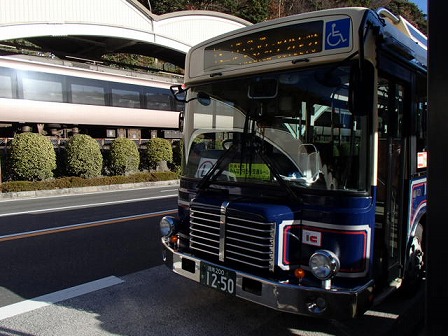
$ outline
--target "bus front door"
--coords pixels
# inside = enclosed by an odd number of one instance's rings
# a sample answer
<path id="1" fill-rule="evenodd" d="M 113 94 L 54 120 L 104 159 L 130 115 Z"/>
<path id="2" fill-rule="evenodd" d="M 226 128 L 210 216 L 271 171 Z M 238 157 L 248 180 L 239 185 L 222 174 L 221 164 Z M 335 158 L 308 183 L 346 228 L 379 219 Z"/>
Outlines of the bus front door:
<path id="1" fill-rule="evenodd" d="M 385 285 L 389 285 L 402 275 L 402 262 L 401 258 L 402 240 L 402 228 L 404 203 L 403 192 L 405 176 L 404 171 L 405 153 L 407 149 L 405 139 L 403 135 L 403 110 L 405 93 L 403 86 L 388 79 L 382 79 L 380 89 L 384 99 L 378 113 L 379 120 L 378 165 L 377 198 L 377 207 L 376 216 L 378 239 L 376 243 L 376 252 L 381 254 L 380 271 L 380 281 Z"/>

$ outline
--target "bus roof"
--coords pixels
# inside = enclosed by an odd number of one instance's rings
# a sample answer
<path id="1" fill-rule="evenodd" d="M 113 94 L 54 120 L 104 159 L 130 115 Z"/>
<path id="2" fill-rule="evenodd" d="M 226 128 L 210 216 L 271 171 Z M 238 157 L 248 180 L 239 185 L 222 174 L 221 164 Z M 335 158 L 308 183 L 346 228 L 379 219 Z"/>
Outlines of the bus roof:
<path id="1" fill-rule="evenodd" d="M 399 43 L 408 48 L 413 57 L 421 64 L 426 67 L 427 65 L 427 37 L 402 16 L 396 16 L 388 10 L 384 8 L 381 8 L 377 10 L 378 15 L 385 20 L 384 33 L 385 37 L 396 40 Z"/>
<path id="2" fill-rule="evenodd" d="M 337 58 L 343 59 L 360 48 L 359 40 L 356 36 L 360 26 L 365 24 L 364 19 L 368 16 L 379 29 L 384 38 L 384 45 L 391 50 L 405 56 L 409 60 L 423 66 L 427 65 L 426 37 L 402 17 L 397 17 L 387 10 L 382 8 L 377 11 L 362 7 L 345 7 L 305 13 L 274 19 L 232 31 L 193 46 L 187 55 L 187 60 L 185 77 L 186 81 L 206 80 L 217 73 L 237 76 L 243 71 L 257 71 L 262 63 L 264 72 L 276 68 L 281 63 L 285 65 L 300 62 L 332 61 Z M 329 40 L 331 34 L 344 32 L 341 40 Z"/>

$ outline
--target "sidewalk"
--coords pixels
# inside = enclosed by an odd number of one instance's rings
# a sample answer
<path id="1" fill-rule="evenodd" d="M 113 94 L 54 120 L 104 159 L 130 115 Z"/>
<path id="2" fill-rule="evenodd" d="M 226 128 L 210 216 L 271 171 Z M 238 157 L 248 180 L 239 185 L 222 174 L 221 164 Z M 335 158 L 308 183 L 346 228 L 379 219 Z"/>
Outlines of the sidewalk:
<path id="1" fill-rule="evenodd" d="M 179 186 L 179 180 L 169 180 L 167 181 L 146 182 L 140 183 L 116 184 L 112 185 L 100 186 L 95 186 L 75 188 L 68 188 L 48 190 L 42 190 L 19 192 L 4 193 L 0 193 L 0 200 L 5 199 L 31 198 L 36 197 L 51 196 L 64 195 L 77 194 L 90 193 L 104 191 L 111 191 L 133 189 L 152 187 L 161 186 Z"/>

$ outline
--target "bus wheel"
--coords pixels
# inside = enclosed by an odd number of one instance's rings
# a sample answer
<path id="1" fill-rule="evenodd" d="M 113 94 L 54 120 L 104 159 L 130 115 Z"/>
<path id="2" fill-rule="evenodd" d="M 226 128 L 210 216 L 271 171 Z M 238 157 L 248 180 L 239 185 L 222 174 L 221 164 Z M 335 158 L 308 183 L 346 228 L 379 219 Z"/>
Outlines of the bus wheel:
<path id="1" fill-rule="evenodd" d="M 408 259 L 406 267 L 405 276 L 403 280 L 402 288 L 405 294 L 410 294 L 415 293 L 422 281 L 425 275 L 424 254 L 424 246 L 423 225 L 419 223 L 416 230 L 415 234 L 412 238 L 410 246 L 408 252 Z"/>

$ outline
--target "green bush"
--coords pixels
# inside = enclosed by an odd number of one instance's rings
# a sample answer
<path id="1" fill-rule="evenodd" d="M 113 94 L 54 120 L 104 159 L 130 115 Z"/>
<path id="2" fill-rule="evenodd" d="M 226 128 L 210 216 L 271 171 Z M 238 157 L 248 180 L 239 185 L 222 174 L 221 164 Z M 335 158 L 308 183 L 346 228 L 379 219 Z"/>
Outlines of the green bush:
<path id="1" fill-rule="evenodd" d="M 53 177 L 53 172 L 56 168 L 56 156 L 53 145 L 48 138 L 40 134 L 27 132 L 25 133 L 17 134 L 11 142 L 11 149 L 9 161 L 9 170 L 14 180 L 34 181 L 47 179 Z"/>
<path id="2" fill-rule="evenodd" d="M 84 134 L 77 134 L 70 138 L 66 145 L 66 165 L 67 173 L 72 176 L 77 176 L 85 178 L 89 178 L 96 177 L 101 175 L 103 160 L 99 144 L 96 140 L 89 136 Z"/>
<path id="3" fill-rule="evenodd" d="M 150 169 L 159 170 L 165 170 L 168 168 L 163 166 L 163 161 L 165 164 L 173 160 L 173 150 L 171 144 L 167 139 L 159 138 L 153 138 L 148 141 L 147 146 L 146 153 L 147 165 Z"/>
<path id="4" fill-rule="evenodd" d="M 114 175 L 125 175 L 132 172 L 138 171 L 139 166 L 140 162 L 140 157 L 137 145 L 131 139 L 125 138 L 117 138 L 112 142 L 110 150 L 109 155 L 110 160 L 109 165 L 110 172 Z"/>

